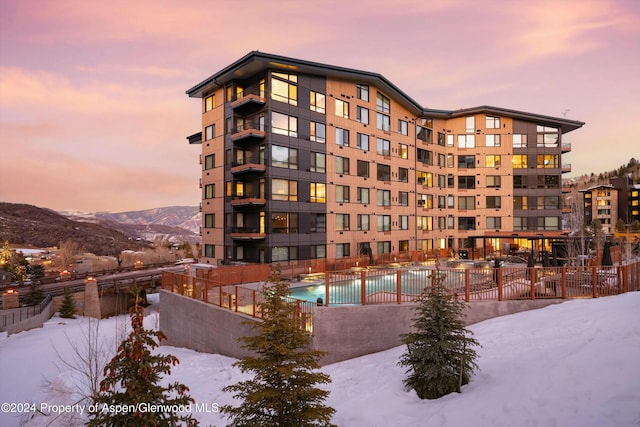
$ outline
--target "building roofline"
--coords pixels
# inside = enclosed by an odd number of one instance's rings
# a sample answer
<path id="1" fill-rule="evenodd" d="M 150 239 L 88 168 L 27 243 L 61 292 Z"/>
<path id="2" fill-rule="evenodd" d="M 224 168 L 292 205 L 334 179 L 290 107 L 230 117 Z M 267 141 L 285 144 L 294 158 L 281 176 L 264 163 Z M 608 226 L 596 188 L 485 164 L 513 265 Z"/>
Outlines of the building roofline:
<path id="1" fill-rule="evenodd" d="M 599 184 L 601 185 L 596 185 L 591 187 L 579 190 L 577 191 L 580 192 L 589 192 L 594 190 L 597 189 L 603 188 L 615 190 L 619 191 L 619 189 L 615 187 L 611 184 Z"/>
<path id="2" fill-rule="evenodd" d="M 500 115 L 516 119 L 520 119 L 559 128 L 563 134 L 582 127 L 585 123 L 578 121 L 486 105 L 456 110 L 441 110 L 425 108 L 386 78 L 381 74 L 349 68 L 336 66 L 271 54 L 258 51 L 252 51 L 241 58 L 186 91 L 189 97 L 201 98 L 213 89 L 222 87 L 233 80 L 242 80 L 267 69 L 298 72 L 360 81 L 364 83 L 374 85 L 415 113 L 417 117 L 428 118 L 453 118 L 480 113 Z"/>

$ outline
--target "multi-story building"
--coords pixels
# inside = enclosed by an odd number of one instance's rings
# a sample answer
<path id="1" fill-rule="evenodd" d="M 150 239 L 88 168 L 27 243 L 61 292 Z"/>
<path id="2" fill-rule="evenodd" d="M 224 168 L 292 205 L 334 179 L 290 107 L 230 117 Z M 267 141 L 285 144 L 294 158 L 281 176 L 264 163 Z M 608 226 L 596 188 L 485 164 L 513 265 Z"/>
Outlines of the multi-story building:
<path id="1" fill-rule="evenodd" d="M 583 122 L 488 106 L 449 111 L 424 108 L 380 74 L 305 61 L 258 52 L 252 52 L 188 90 L 188 96 L 202 99 L 202 130 L 187 138 L 191 144 L 202 144 L 202 166 L 203 262 L 237 261 L 256 262 L 352 257 L 365 253 L 375 257 L 398 253 L 472 247 L 492 250 L 535 236 L 552 237 L 562 235 L 561 216 L 562 174 L 572 169 L 562 162 L 562 154 L 570 151 L 570 145 L 562 142 L 563 134 L 582 127 Z"/>
<path id="2" fill-rule="evenodd" d="M 616 223 L 619 217 L 619 196 L 618 198 L 619 189 L 609 183 L 605 185 L 598 185 L 581 190 L 583 198 L 584 214 L 584 224 L 590 224 L 596 220 L 602 225 L 602 229 L 605 234 L 613 234 Z"/>

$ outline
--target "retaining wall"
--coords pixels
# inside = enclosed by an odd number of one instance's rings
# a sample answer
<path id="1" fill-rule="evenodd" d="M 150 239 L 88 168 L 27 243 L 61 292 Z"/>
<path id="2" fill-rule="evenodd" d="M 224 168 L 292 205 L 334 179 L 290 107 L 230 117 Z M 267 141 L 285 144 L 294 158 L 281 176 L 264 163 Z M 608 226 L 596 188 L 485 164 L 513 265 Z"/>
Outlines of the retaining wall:
<path id="1" fill-rule="evenodd" d="M 329 353 L 320 362 L 324 365 L 392 348 L 401 344 L 399 335 L 410 331 L 414 315 L 413 304 L 381 304 L 377 305 L 314 307 L 312 312 L 313 330 L 313 348 Z M 245 356 L 249 353 L 239 347 L 238 338 L 256 333 L 245 322 L 259 321 L 247 316 L 168 291 L 160 290 L 160 328 L 168 337 L 167 345 L 187 348 L 202 352 L 215 353 L 237 358 Z M 472 324 L 491 318 L 542 307 L 563 301 L 558 299 L 540 299 L 536 300 L 480 301 L 469 303 L 466 312 L 466 324 Z"/>

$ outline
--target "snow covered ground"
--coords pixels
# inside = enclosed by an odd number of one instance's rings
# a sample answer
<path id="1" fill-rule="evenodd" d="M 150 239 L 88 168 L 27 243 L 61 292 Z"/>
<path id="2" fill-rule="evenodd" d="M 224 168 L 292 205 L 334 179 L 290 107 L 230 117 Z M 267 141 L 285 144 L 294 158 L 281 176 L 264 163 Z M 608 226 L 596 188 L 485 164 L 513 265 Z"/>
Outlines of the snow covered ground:
<path id="1" fill-rule="evenodd" d="M 396 364 L 403 351 L 402 347 L 330 365 L 322 369 L 332 377 L 331 394 L 326 403 L 337 410 L 333 420 L 339 426 L 578 426 L 640 426 L 640 291 L 623 295 L 597 299 L 574 300 L 533 311 L 492 319 L 469 327 L 483 347 L 478 350 L 480 371 L 462 391 L 431 401 L 418 399 L 414 392 L 403 390 L 404 370 Z M 75 403 L 78 397 L 64 392 L 74 390 L 80 380 L 61 364 L 54 350 L 68 358 L 73 354 L 71 342 L 81 342 L 86 333 L 88 319 L 67 320 L 54 317 L 42 328 L 9 336 L 0 336 L 0 403 L 5 403 L 0 414 L 0 426 L 19 426 L 21 415 L 4 412 L 28 403 L 37 409 L 61 409 L 50 405 Z M 245 377 L 231 366 L 235 359 L 173 347 L 161 346 L 159 352 L 176 354 L 182 363 L 173 368 L 172 378 L 187 385 L 198 406 L 192 408 L 202 425 L 224 425 L 228 421 L 215 410 L 220 405 L 233 403 L 230 395 L 221 392 L 222 387 Z M 102 319 L 99 328 L 111 350 L 115 352 L 116 334 L 122 336 L 128 323 L 128 317 Z M 58 417 L 33 414 L 23 418 L 28 426 L 69 425 L 71 412 L 67 412 Z M 146 327 L 158 327 L 157 305 L 152 305 L 145 321 Z M 44 383 L 54 384 L 46 389 Z"/>

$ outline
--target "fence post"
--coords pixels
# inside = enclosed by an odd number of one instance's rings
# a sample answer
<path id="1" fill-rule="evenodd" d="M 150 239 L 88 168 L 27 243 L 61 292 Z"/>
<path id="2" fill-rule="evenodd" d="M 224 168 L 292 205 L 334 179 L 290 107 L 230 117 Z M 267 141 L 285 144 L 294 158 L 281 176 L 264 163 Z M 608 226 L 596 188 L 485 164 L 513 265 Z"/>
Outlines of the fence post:
<path id="1" fill-rule="evenodd" d="M 535 299 L 535 286 L 536 274 L 535 267 L 531 268 L 530 269 L 530 283 L 531 281 L 530 288 L 530 299 L 533 300 Z"/>
<path id="2" fill-rule="evenodd" d="M 397 294 L 397 304 L 401 304 L 401 299 L 402 301 L 401 295 L 402 297 L 401 287 L 402 283 L 401 282 L 401 272 L 402 271 L 398 270 L 396 272 L 396 280 L 397 290 L 396 288 Z"/>
<path id="3" fill-rule="evenodd" d="M 592 266 L 592 295 L 593 299 L 598 297 L 597 288 L 597 266 L 593 265 L 595 266 Z"/>
<path id="4" fill-rule="evenodd" d="M 469 302 L 470 300 L 470 271 L 469 269 L 465 269 L 465 298 L 466 302 Z"/>
<path id="5" fill-rule="evenodd" d="M 330 286 L 330 273 L 329 271 L 325 271 L 325 306 L 329 306 Z"/>
<path id="6" fill-rule="evenodd" d="M 361 305 L 366 305 L 366 271 L 362 269 L 361 274 Z"/>
<path id="7" fill-rule="evenodd" d="M 502 296 L 503 298 L 502 291 L 503 291 L 502 284 L 502 268 L 498 268 L 496 269 L 497 275 L 496 279 L 497 277 L 498 297 L 498 301 L 502 301 Z"/>
<path id="8" fill-rule="evenodd" d="M 234 303 L 235 307 L 235 311 L 238 312 L 238 303 L 239 299 L 238 290 L 238 286 L 236 285 L 234 286 L 235 290 L 235 299 Z"/>
<path id="9" fill-rule="evenodd" d="M 629 291 L 628 282 L 628 278 L 629 266 L 625 265 L 621 267 L 622 281 L 622 292 L 625 293 Z"/>
<path id="10" fill-rule="evenodd" d="M 567 298 L 566 291 L 566 266 L 563 266 L 561 272 L 561 295 L 562 299 L 566 299 Z"/>

